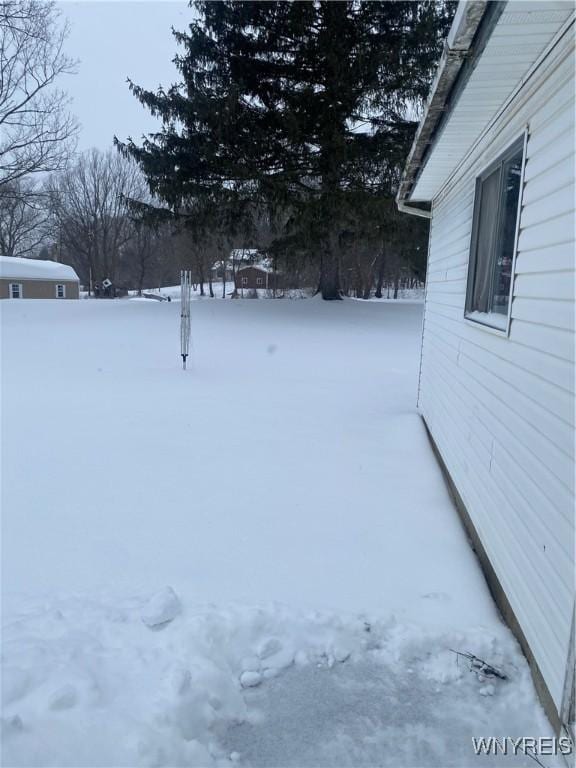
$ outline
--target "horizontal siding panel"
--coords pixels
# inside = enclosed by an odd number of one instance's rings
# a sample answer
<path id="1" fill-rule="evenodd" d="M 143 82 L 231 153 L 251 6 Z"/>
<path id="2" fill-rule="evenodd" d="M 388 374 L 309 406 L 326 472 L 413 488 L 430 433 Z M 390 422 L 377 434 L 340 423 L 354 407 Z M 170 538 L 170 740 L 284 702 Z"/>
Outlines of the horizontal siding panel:
<path id="1" fill-rule="evenodd" d="M 511 325 L 510 337 L 519 343 L 552 354 L 566 361 L 574 362 L 574 335 L 571 331 L 554 328 L 537 323 L 514 319 Z"/>
<path id="2" fill-rule="evenodd" d="M 574 331 L 574 301 L 547 300 L 515 297 L 512 306 L 512 318 L 520 320 L 524 320 L 562 329 Z M 574 275 L 571 273 L 566 273 L 573 279 Z"/>
<path id="3" fill-rule="evenodd" d="M 522 488 L 534 483 L 539 490 L 537 497 L 539 514 L 544 509 L 553 510 L 541 522 L 548 523 L 551 516 L 562 525 L 550 535 L 568 547 L 570 540 L 564 537 L 574 530 L 573 499 L 573 478 L 568 478 L 571 488 L 563 483 L 544 467 L 529 446 L 510 428 L 508 423 L 500 423 L 494 415 L 471 391 L 471 382 L 467 382 L 468 386 L 456 382 L 450 373 L 449 356 L 445 356 L 441 348 L 432 346 L 427 352 L 430 358 L 430 365 L 423 379 L 427 389 L 422 391 L 420 405 L 422 411 L 435 406 L 437 397 L 445 397 L 449 408 L 453 410 L 461 409 L 458 419 L 458 429 L 454 431 L 455 439 L 464 437 L 474 432 L 490 454 L 497 457 L 502 465 L 506 465 L 506 456 L 516 467 L 517 488 Z M 475 453 L 469 451 L 462 454 L 462 461 L 471 460 L 470 465 L 473 469 L 476 460 Z M 476 428 L 480 421 L 484 426 L 479 432 Z M 486 455 L 480 459 L 486 461 Z"/>
<path id="4" fill-rule="evenodd" d="M 543 247 L 535 251 L 518 252 L 515 265 L 515 274 L 548 272 L 570 270 L 574 270 L 575 259 L 574 242 L 565 242 L 559 244 Z"/>
<path id="5" fill-rule="evenodd" d="M 553 245 L 574 241 L 574 222 L 572 213 L 566 213 L 556 218 L 528 228 L 521 230 L 518 242 L 518 250 L 522 251 L 539 249 Z"/>
<path id="6" fill-rule="evenodd" d="M 459 317 L 463 317 L 464 311 L 464 297 L 460 294 L 453 295 L 449 294 L 433 294 L 431 291 L 427 296 L 427 302 L 432 305 L 442 307 L 454 313 Z"/>
<path id="7" fill-rule="evenodd" d="M 462 279 L 454 280 L 447 279 L 443 280 L 429 281 L 427 289 L 427 293 L 431 298 L 436 295 L 443 294 L 456 294 L 464 297 L 466 292 L 466 281 Z"/>
<path id="8" fill-rule="evenodd" d="M 486 424 L 482 407 L 476 400 L 470 408 L 469 391 L 457 383 L 447 372 L 448 368 L 443 365 L 439 374 L 444 384 L 443 388 L 449 399 L 452 408 L 461 410 L 459 431 L 470 440 L 472 435 L 476 436 L 490 455 L 490 461 L 496 453 L 501 464 L 514 464 L 517 458 L 517 452 L 508 453 L 501 440 L 501 435 L 505 435 L 506 441 L 510 446 L 510 434 L 506 429 L 506 423 L 499 437 L 490 430 L 490 420 Z M 535 512 L 540 514 L 543 508 L 551 508 L 557 516 L 557 520 L 562 523 L 560 532 L 556 538 L 560 546 L 565 545 L 569 554 L 573 554 L 567 537 L 573 529 L 573 522 L 571 513 L 571 493 L 555 494 L 554 503 L 539 489 L 537 493 L 531 493 L 529 498 L 535 503 Z M 517 468 L 515 473 L 510 469 L 511 477 L 516 476 L 516 486 L 520 490 L 528 485 L 533 485 L 543 474 L 538 470 L 535 478 L 521 466 L 515 464 Z M 439 353 L 453 362 L 458 355 L 437 336 L 434 341 L 431 354 Z M 552 477 L 546 475 L 546 487 L 550 487 Z M 506 460 L 506 456 L 515 458 L 511 462 Z M 555 504 L 564 514 L 555 509 Z M 528 465 L 533 463 L 529 458 Z M 535 488 L 540 489 L 536 483 Z"/>
<path id="9" fill-rule="evenodd" d="M 523 192 L 523 203 L 525 207 L 537 201 L 545 199 L 559 189 L 574 183 L 575 175 L 574 158 L 573 154 L 569 154 L 566 159 L 556 164 L 549 167 L 544 171 L 531 183 L 526 185 Z"/>
<path id="10" fill-rule="evenodd" d="M 529 432 L 531 439 L 545 444 L 546 456 L 545 463 L 560 480 L 567 484 L 573 471 L 574 441 L 573 432 L 567 423 L 521 393 L 490 369 L 484 367 L 471 358 L 462 353 L 458 360 L 458 368 L 462 370 L 484 390 L 482 399 L 491 401 L 494 407 L 515 423 L 517 429 L 519 420 L 523 422 L 524 431 Z"/>
<path id="11" fill-rule="evenodd" d="M 462 334 L 459 330 L 461 323 L 441 316 L 427 312 L 426 321 L 432 333 L 445 339 L 449 338 L 454 340 L 457 348 L 461 342 L 473 345 L 476 349 L 485 350 L 498 357 L 508 361 L 517 367 L 519 371 L 526 371 L 537 376 L 572 395 L 575 391 L 574 387 L 575 381 L 574 366 L 569 362 L 537 349 L 532 349 L 505 338 L 487 333 L 482 330 L 467 326 L 468 333 Z"/>
<path id="12" fill-rule="evenodd" d="M 569 523 L 573 528 L 573 477 L 567 478 L 567 482 L 563 483 L 540 460 L 537 445 L 533 442 L 527 442 L 525 430 L 515 428 L 514 419 L 510 420 L 499 410 L 496 414 L 491 408 L 490 403 L 477 396 L 473 382 L 458 371 L 453 371 L 444 358 L 442 349 L 436 346 L 434 342 L 428 341 L 432 348 L 424 348 L 424 354 L 428 356 L 431 362 L 430 368 L 435 370 L 429 375 L 424 366 L 422 380 L 420 403 L 433 403 L 433 399 L 426 391 L 427 381 L 439 377 L 444 380 L 444 387 L 450 398 L 459 394 L 467 404 L 468 411 L 482 421 L 495 443 L 505 447 L 509 453 L 516 458 L 519 471 L 529 476 L 537 484 L 548 501 Z M 440 354 L 442 364 L 440 368 L 435 368 L 435 354 Z M 474 460 L 473 454 L 470 458 Z"/>
<path id="13" fill-rule="evenodd" d="M 513 363 L 464 340 L 460 344 L 461 353 L 496 375 L 519 393 L 529 398 L 540 408 L 549 412 L 569 424 L 574 425 L 573 395 L 550 383 L 536 375 L 518 367 Z"/>
<path id="14" fill-rule="evenodd" d="M 454 321 L 456 325 L 461 325 L 463 318 L 463 309 L 461 308 L 446 306 L 437 302 L 432 302 L 427 299 L 426 303 L 430 312 L 440 317 Z"/>
<path id="15" fill-rule="evenodd" d="M 440 258 L 445 258 L 455 253 L 467 251 L 469 247 L 470 233 L 470 226 L 467 220 L 459 227 L 441 236 L 434 232 L 432 236 L 437 244 L 436 256 Z"/>
<path id="16" fill-rule="evenodd" d="M 448 269 L 432 269 L 427 274 L 427 279 L 428 283 L 434 282 L 442 280 L 447 281 L 466 281 L 468 272 L 468 257 L 466 257 L 465 261 Z"/>
<path id="17" fill-rule="evenodd" d="M 478 533 L 490 557 L 492 564 L 513 608 L 529 644 L 535 653 L 538 663 L 552 695 L 558 707 L 561 700 L 565 670 L 565 662 L 569 639 L 569 631 L 566 627 L 565 616 L 570 614 L 571 606 L 567 604 L 562 611 L 554 612 L 549 604 L 544 611 L 535 609 L 531 588 L 535 580 L 542 578 L 531 563 L 530 571 L 533 575 L 530 579 L 525 578 L 526 568 L 520 570 L 517 562 L 499 540 L 500 525 L 488 525 L 486 509 L 494 509 L 494 500 L 475 475 L 471 476 L 461 470 L 460 460 L 455 457 L 451 436 L 444 435 L 442 426 L 434 419 L 425 415 L 426 421 L 433 434 L 438 435 L 437 444 L 457 487 L 465 489 L 461 494 L 466 507 L 477 511 L 476 524 Z M 561 637 L 552 636 L 552 624 L 559 635 L 561 626 L 565 627 Z"/>
<path id="18" fill-rule="evenodd" d="M 553 142 L 559 141 L 566 142 L 568 136 L 573 128 L 574 97 L 566 87 L 566 91 L 562 91 L 562 95 L 566 94 L 566 102 L 563 101 L 561 109 L 556 112 L 551 114 L 548 106 L 545 112 L 546 118 L 546 122 L 541 125 L 539 129 L 531 125 L 531 134 L 527 149 L 527 153 L 528 163 L 543 150 L 547 150 Z"/>
<path id="19" fill-rule="evenodd" d="M 467 185 L 460 193 L 459 197 L 455 200 L 453 199 L 447 200 L 445 199 L 434 206 L 434 216 L 432 220 L 432 231 L 436 234 L 458 225 L 462 220 L 467 218 L 467 214 L 472 207 L 474 196 L 474 186 Z M 443 215 L 446 210 L 450 210 L 452 216 L 448 218 Z"/>
<path id="20" fill-rule="evenodd" d="M 444 271 L 456 268 L 460 268 L 465 265 L 467 266 L 469 258 L 469 251 L 467 246 L 459 252 L 448 255 L 449 256 L 437 254 L 433 261 L 430 259 L 430 265 L 433 271 L 444 270 Z"/>
<path id="21" fill-rule="evenodd" d="M 526 298 L 537 298 L 555 300 L 574 301 L 574 272 L 551 272 L 534 275 L 535 274 L 520 275 L 516 276 L 514 284 L 514 296 Z"/>
<path id="22" fill-rule="evenodd" d="M 441 258 L 444 260 L 457 254 L 466 253 L 469 251 L 471 230 L 469 222 L 465 222 L 456 232 L 450 234 L 444 239 L 438 238 L 434 234 L 435 242 L 437 245 L 437 253 L 441 254 Z"/>
<path id="23" fill-rule="evenodd" d="M 493 475 L 487 471 L 484 461 L 473 465 L 473 472 L 463 467 L 468 494 L 472 489 L 481 501 L 481 513 L 478 518 L 478 532 L 485 545 L 490 543 L 494 555 L 500 560 L 499 553 L 505 566 L 498 575 L 509 596 L 515 596 L 523 606 L 529 607 L 530 624 L 538 623 L 544 615 L 549 618 L 540 628 L 540 633 L 545 636 L 545 644 L 553 659 L 569 635 L 571 618 L 570 611 L 564 611 L 566 594 L 570 595 L 565 586 L 561 586 L 559 577 L 551 570 L 542 550 L 534 544 L 533 539 L 520 537 L 515 521 L 519 516 L 495 484 Z M 435 428 L 437 433 L 445 432 L 450 436 L 443 445 L 449 445 L 452 458 L 446 462 L 458 476 L 461 462 L 455 457 L 470 454 L 470 449 L 462 439 L 453 440 L 454 420 L 449 403 L 437 401 L 435 414 L 423 413 L 430 428 Z M 536 574 L 528 587 L 522 574 L 532 571 Z"/>
<path id="24" fill-rule="evenodd" d="M 551 475 L 570 492 L 572 488 L 573 478 L 573 464 L 565 453 L 560 450 L 526 419 L 511 409 L 510 404 L 502 399 L 470 373 L 469 366 L 463 364 L 461 356 L 458 365 L 452 365 L 450 369 L 452 376 L 466 391 L 471 407 L 484 406 L 485 415 L 495 436 L 505 444 L 510 440 L 509 432 L 519 441 L 526 445 L 541 448 L 538 452 L 538 459 Z M 423 364 L 429 356 L 429 349 L 425 346 L 423 350 Z M 435 347 L 435 352 L 442 352 L 441 348 Z M 573 432 L 567 426 L 566 432 Z M 499 426 L 494 422 L 494 418 L 498 421 Z"/>
<path id="25" fill-rule="evenodd" d="M 539 223 L 554 219 L 563 214 L 568 212 L 573 214 L 574 208 L 574 185 L 570 184 L 566 186 L 557 186 L 555 191 L 551 192 L 532 203 L 523 207 L 521 218 L 521 228 L 524 229 Z M 527 187 L 539 187 L 539 181 L 537 178 L 531 185 L 527 185 Z"/>
<path id="26" fill-rule="evenodd" d="M 558 141 L 544 147 L 538 152 L 534 153 L 526 164 L 525 173 L 525 181 L 529 182 L 552 166 L 563 161 L 567 162 L 573 153 L 574 139 L 574 131 L 573 129 L 560 141 Z"/>
<path id="27" fill-rule="evenodd" d="M 522 507 L 526 510 L 530 510 L 529 517 L 531 524 L 531 530 L 538 531 L 539 540 L 548 556 L 558 557 L 557 563 L 551 565 L 552 569 L 558 566 L 558 573 L 562 576 L 565 586 L 569 585 L 573 573 L 574 561 L 574 528 L 573 521 L 560 513 L 552 506 L 539 487 L 530 476 L 521 470 L 515 458 L 504 447 L 495 441 L 493 451 L 493 466 L 498 467 L 502 472 L 499 484 L 503 488 L 509 481 L 522 497 Z M 548 514 L 544 519 L 542 515 L 542 510 L 547 510 Z"/>
<path id="28" fill-rule="evenodd" d="M 468 465 L 464 462 L 462 467 L 471 480 L 475 480 L 483 491 L 493 486 L 496 490 L 484 517 L 484 525 L 497 526 L 497 538 L 501 547 L 505 541 L 505 549 L 509 549 L 517 553 L 516 561 L 520 552 L 525 556 L 529 553 L 525 563 L 525 570 L 529 570 L 538 562 L 541 574 L 546 571 L 547 579 L 539 586 L 540 598 L 540 608 L 544 611 L 549 610 L 561 600 L 571 598 L 570 578 L 574 569 L 564 567 L 550 561 L 550 555 L 542 545 L 540 537 L 532 532 L 524 538 L 519 535 L 522 531 L 515 527 L 517 521 L 523 528 L 523 522 L 526 518 L 528 507 L 509 484 L 499 468 L 495 467 L 493 457 L 480 450 L 478 463 Z M 450 435 L 452 451 L 456 448 L 458 457 L 470 455 L 470 444 L 459 431 L 457 439 L 451 437 L 463 414 L 454 408 L 450 400 L 438 390 L 433 415 L 423 407 L 424 416 L 428 420 L 436 418 L 436 424 L 440 422 L 445 433 Z M 550 544 L 559 555 L 564 566 L 571 558 L 550 539 Z M 561 616 L 561 623 L 564 627 L 564 632 L 569 633 L 571 618 L 569 611 L 567 615 Z M 504 486 L 518 505 L 514 508 L 502 490 Z"/>

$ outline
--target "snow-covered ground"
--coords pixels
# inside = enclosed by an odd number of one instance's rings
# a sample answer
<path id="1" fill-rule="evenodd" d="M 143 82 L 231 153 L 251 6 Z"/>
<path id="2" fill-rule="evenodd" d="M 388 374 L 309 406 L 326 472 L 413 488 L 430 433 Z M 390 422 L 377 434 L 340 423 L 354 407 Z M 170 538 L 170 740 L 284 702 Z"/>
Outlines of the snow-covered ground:
<path id="1" fill-rule="evenodd" d="M 497 614 L 451 502 L 415 408 L 422 305 L 409 302 L 196 300 L 192 308 L 192 365 L 183 373 L 179 357 L 179 303 L 150 301 L 2 301 L 3 765 L 10 766 L 456 766 L 495 764 L 490 757 L 474 757 L 471 736 L 542 736 L 551 733 L 535 697 L 525 659 Z M 507 681 L 475 674 L 451 649 L 472 653 L 505 671 Z M 500 757 L 500 764 L 533 765 L 532 757 Z"/>

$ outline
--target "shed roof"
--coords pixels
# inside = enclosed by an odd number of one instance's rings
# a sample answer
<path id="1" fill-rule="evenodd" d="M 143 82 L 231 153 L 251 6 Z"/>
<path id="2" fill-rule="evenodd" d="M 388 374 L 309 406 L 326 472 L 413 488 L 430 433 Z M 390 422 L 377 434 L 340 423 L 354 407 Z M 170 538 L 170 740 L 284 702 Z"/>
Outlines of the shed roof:
<path id="1" fill-rule="evenodd" d="M 263 264 L 250 264 L 252 265 L 247 265 L 240 268 L 235 271 L 238 273 L 251 270 L 255 270 L 264 273 L 273 273 L 274 270 L 267 266 Z"/>
<path id="2" fill-rule="evenodd" d="M 546 0 L 511 0 L 507 2 L 487 2 L 483 0 L 460 1 L 417 133 L 407 161 L 397 197 L 397 200 L 428 201 L 434 198 L 459 167 L 469 152 L 519 87 L 529 76 L 531 70 L 558 34 L 574 21 L 574 2 Z"/>
<path id="3" fill-rule="evenodd" d="M 78 281 L 79 279 L 74 269 L 70 266 L 53 261 L 27 258 L 0 256 L 0 278 L 9 279 L 65 280 L 68 281 Z"/>

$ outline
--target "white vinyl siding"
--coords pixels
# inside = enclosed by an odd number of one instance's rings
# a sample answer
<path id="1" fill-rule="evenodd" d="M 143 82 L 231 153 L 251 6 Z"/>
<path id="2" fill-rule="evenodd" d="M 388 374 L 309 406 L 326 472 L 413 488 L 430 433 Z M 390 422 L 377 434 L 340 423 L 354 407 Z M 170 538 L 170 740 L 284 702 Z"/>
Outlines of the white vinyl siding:
<path id="1" fill-rule="evenodd" d="M 568 655 L 574 595 L 574 237 L 574 74 L 573 38 L 566 36 L 479 144 L 447 186 L 434 201 L 426 295 L 419 402 L 420 409 L 516 615 L 555 702 L 560 709 Z M 529 133 L 513 290 L 509 339 L 464 320 L 475 180 L 484 167 L 497 157 L 528 126 Z"/>

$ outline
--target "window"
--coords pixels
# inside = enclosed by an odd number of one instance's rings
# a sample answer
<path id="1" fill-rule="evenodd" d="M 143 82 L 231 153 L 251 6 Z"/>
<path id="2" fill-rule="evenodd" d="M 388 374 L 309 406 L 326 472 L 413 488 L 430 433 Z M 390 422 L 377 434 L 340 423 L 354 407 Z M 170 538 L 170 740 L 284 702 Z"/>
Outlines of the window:
<path id="1" fill-rule="evenodd" d="M 242 282 L 242 286 L 247 286 L 248 282 L 248 278 L 247 277 L 243 277 L 241 278 Z"/>
<path id="2" fill-rule="evenodd" d="M 56 297 L 59 298 L 65 298 L 66 294 L 65 285 L 63 284 L 57 284 L 56 287 Z"/>
<path id="3" fill-rule="evenodd" d="M 256 280 L 257 286 L 262 286 L 263 284 L 263 278 L 259 277 Z"/>
<path id="4" fill-rule="evenodd" d="M 477 179 L 469 266 L 465 316 L 469 319 L 500 330 L 507 331 L 513 279 L 513 270 L 519 213 L 524 154 L 524 136 L 508 150 Z"/>
<path id="5" fill-rule="evenodd" d="M 18 299 L 23 298 L 23 288 L 22 284 L 16 283 L 9 283 L 9 294 L 10 298 L 14 299 Z"/>

